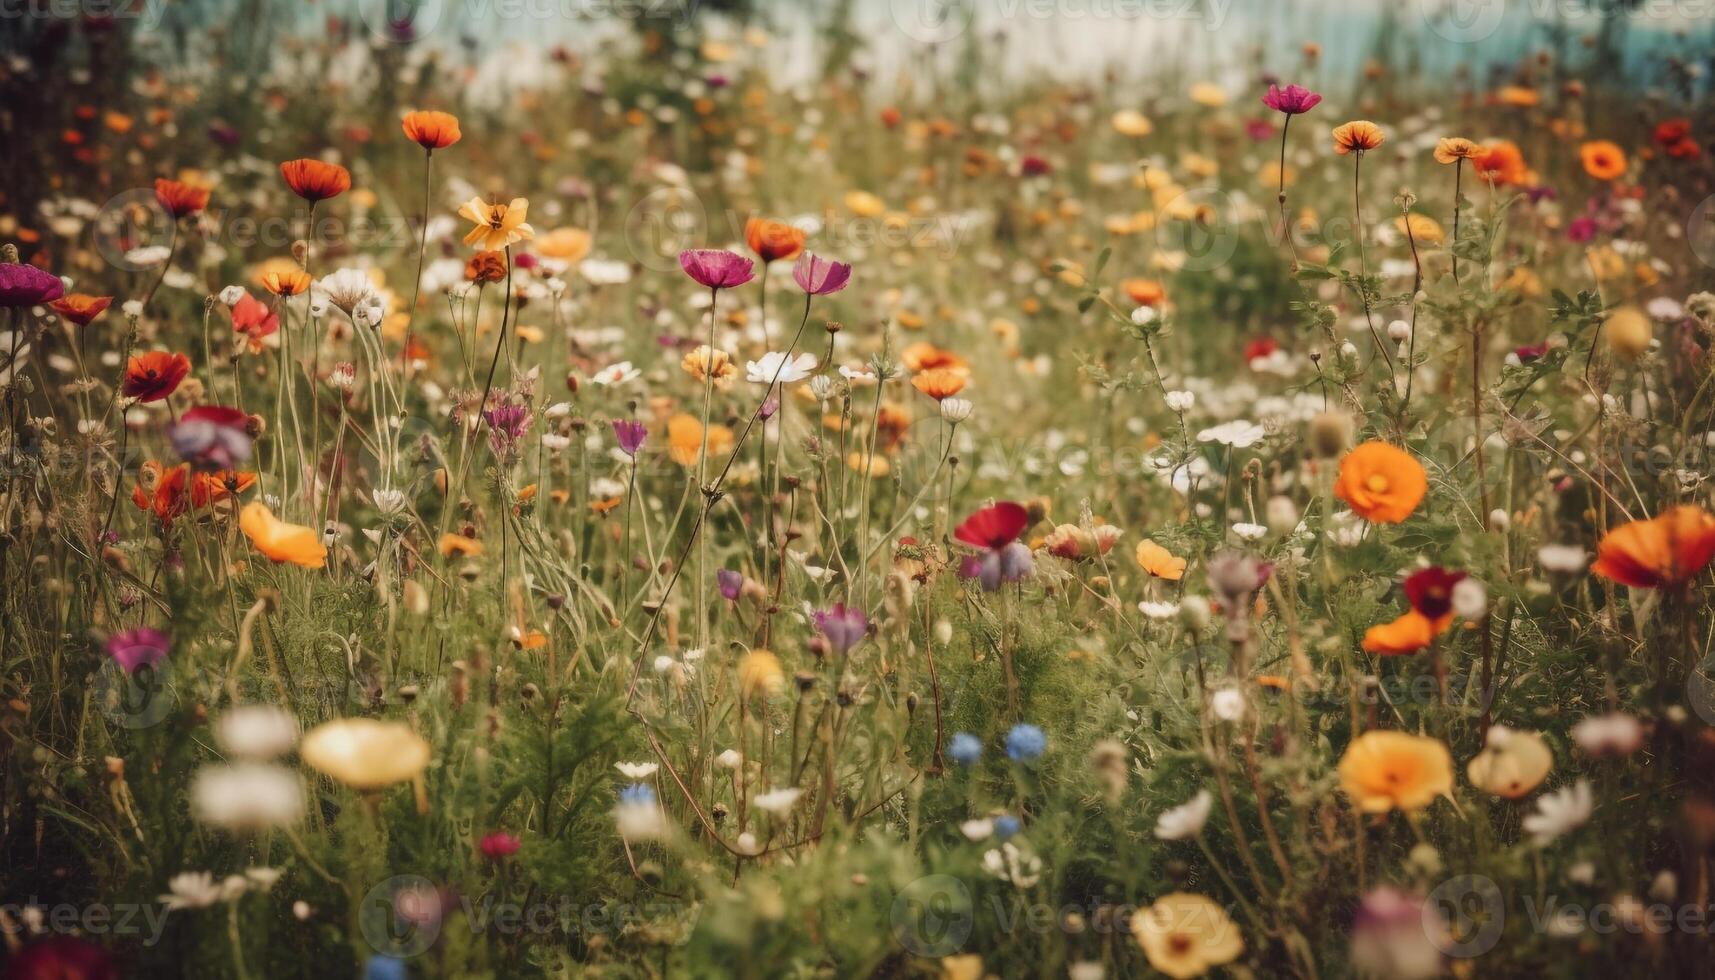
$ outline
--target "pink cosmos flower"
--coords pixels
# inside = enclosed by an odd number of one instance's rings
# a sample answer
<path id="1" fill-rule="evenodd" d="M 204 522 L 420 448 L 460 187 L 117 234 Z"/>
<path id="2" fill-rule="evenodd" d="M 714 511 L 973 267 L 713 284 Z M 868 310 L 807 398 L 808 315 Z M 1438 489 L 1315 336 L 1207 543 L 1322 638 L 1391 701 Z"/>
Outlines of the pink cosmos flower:
<path id="1" fill-rule="evenodd" d="M 1307 112 L 1322 101 L 1322 96 L 1299 85 L 1288 85 L 1284 89 L 1272 83 L 1261 101 L 1268 107 L 1288 115 L 1301 114 Z"/>
<path id="2" fill-rule="evenodd" d="M 806 251 L 799 256 L 793 268 L 793 278 L 808 295 L 827 295 L 844 289 L 850 280 L 851 265 L 822 258 Z"/>
<path id="3" fill-rule="evenodd" d="M 712 290 L 737 287 L 750 281 L 754 276 L 754 264 L 751 260 L 730 251 L 711 249 L 690 249 L 680 253 L 680 266 L 693 280 Z"/>

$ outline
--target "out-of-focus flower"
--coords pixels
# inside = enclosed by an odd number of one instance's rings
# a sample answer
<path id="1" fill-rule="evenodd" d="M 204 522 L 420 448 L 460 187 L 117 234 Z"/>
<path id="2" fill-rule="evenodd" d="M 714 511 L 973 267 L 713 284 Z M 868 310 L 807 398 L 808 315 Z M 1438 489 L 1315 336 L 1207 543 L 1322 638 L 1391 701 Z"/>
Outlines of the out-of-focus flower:
<path id="1" fill-rule="evenodd" d="M 1379 126 L 1367 120 L 1357 120 L 1342 124 L 1331 131 L 1336 154 L 1343 155 L 1354 153 L 1360 154 L 1379 147 L 1385 140 L 1385 135 Z"/>
<path id="2" fill-rule="evenodd" d="M 169 440 L 180 457 L 199 471 L 231 470 L 251 457 L 252 447 L 249 416 L 232 407 L 204 405 L 187 410 L 167 431 Z"/>
<path id="3" fill-rule="evenodd" d="M 81 327 L 86 326 L 108 309 L 112 301 L 112 297 L 104 296 L 99 297 L 80 293 L 71 293 L 49 303 L 50 308 L 67 320 Z"/>
<path id="4" fill-rule="evenodd" d="M 1135 550 L 1135 558 L 1140 567 L 1152 577 L 1172 581 L 1180 581 L 1187 566 L 1187 559 L 1174 555 L 1164 547 L 1149 539 L 1144 539 L 1139 542 Z"/>
<path id="5" fill-rule="evenodd" d="M 1484 154 L 1483 147 L 1471 140 L 1460 137 L 1439 138 L 1433 153 L 1435 161 L 1442 164 L 1452 164 L 1461 160 L 1478 158 Z"/>
<path id="6" fill-rule="evenodd" d="M 400 783 L 419 779 L 431 758 L 431 746 L 406 723 L 365 718 L 344 718 L 327 722 L 311 730 L 303 739 L 299 754 L 307 766 L 350 788 L 366 792 L 377 791 Z"/>
<path id="7" fill-rule="evenodd" d="M 747 246 L 766 263 L 797 257 L 804 247 L 806 238 L 804 231 L 788 223 L 759 217 L 751 217 L 745 222 L 744 235 Z"/>
<path id="8" fill-rule="evenodd" d="M 236 832 L 253 833 L 293 825 L 303 816 L 304 802 L 301 780 L 295 771 L 271 763 L 242 762 L 230 765 L 206 765 L 197 771 L 190 789 L 191 814 L 200 822 Z"/>
<path id="9" fill-rule="evenodd" d="M 1385 655 L 1408 654 L 1414 653 L 1430 645 L 1451 624 L 1451 615 L 1439 620 L 1432 619 L 1414 608 L 1408 610 L 1393 621 L 1374 625 L 1367 628 L 1362 640 L 1362 649 L 1367 652 Z"/>
<path id="10" fill-rule="evenodd" d="M 1573 726 L 1570 733 L 1576 745 L 1584 752 L 1594 758 L 1614 758 L 1626 756 L 1637 750 L 1643 744 L 1643 727 L 1635 716 L 1617 712 L 1605 715 L 1586 717 Z"/>
<path id="11" fill-rule="evenodd" d="M 808 295 L 828 295 L 844 289 L 849 282 L 852 268 L 849 264 L 828 260 L 805 251 L 798 257 L 793 269 L 793 279 Z"/>
<path id="12" fill-rule="evenodd" d="M 1026 723 L 1019 723 L 1010 728 L 1005 741 L 1005 750 L 1009 758 L 1015 761 L 1032 761 L 1043 755 L 1047 747 L 1047 738 L 1039 727 Z"/>
<path id="13" fill-rule="evenodd" d="M 759 360 L 746 362 L 747 380 L 753 383 L 764 384 L 778 383 L 784 385 L 803 381 L 813 373 L 817 365 L 817 356 L 806 352 L 790 358 L 786 353 L 770 351 L 764 354 Z"/>
<path id="14" fill-rule="evenodd" d="M 1244 952 L 1244 943 L 1238 927 L 1218 904 L 1201 895 L 1176 892 L 1161 896 L 1152 906 L 1137 911 L 1131 921 L 1131 931 L 1152 967 L 1177 980 L 1200 976 L 1219 966 L 1233 962 Z"/>
<path id="15" fill-rule="evenodd" d="M 689 277 L 703 286 L 712 290 L 732 288 L 748 283 L 754 276 L 754 265 L 752 261 L 730 251 L 710 249 L 683 250 L 679 257 L 681 267 Z"/>
<path id="16" fill-rule="evenodd" d="M 1467 775 L 1473 786 L 1490 794 L 1509 799 L 1517 799 L 1529 794 L 1547 777 L 1553 766 L 1553 755 L 1542 736 L 1536 732 L 1518 731 L 1497 724 L 1490 728 L 1484 748 L 1468 762 Z"/>
<path id="17" fill-rule="evenodd" d="M 647 426 L 642 422 L 629 419 L 614 419 L 611 423 L 612 430 L 619 447 L 627 456 L 635 457 L 647 438 Z"/>
<path id="18" fill-rule="evenodd" d="M 271 705 L 252 704 L 233 707 L 221 714 L 214 725 L 215 741 L 227 755 L 249 761 L 267 761 L 286 754 L 296 742 L 299 731 L 297 718 L 292 713 Z"/>
<path id="19" fill-rule="evenodd" d="M 1522 827 L 1537 847 L 1544 847 L 1588 822 L 1595 806 L 1594 796 L 1590 784 L 1583 778 L 1571 785 L 1538 798 L 1536 811 L 1524 817 Z"/>
<path id="20" fill-rule="evenodd" d="M 1016 540 L 1030 522 L 1028 512 L 1022 505 L 1009 501 L 1002 501 L 979 510 L 959 525 L 954 536 L 958 541 L 981 550 L 981 554 L 970 556 L 961 564 L 960 573 L 964 578 L 978 578 L 986 591 L 994 591 L 1004 582 L 1020 581 L 1031 573 L 1033 566 L 1029 547 Z"/>
<path id="21" fill-rule="evenodd" d="M 630 361 L 621 361 L 597 371 L 591 375 L 591 382 L 604 387 L 618 385 L 634 380 L 641 376 L 641 371 L 633 366 Z"/>
<path id="22" fill-rule="evenodd" d="M 155 200 L 175 219 L 192 216 L 204 210 L 209 203 L 210 193 L 208 188 L 174 180 L 157 178 L 154 183 Z"/>
<path id="23" fill-rule="evenodd" d="M 968 381 L 968 374 L 962 370 L 947 368 L 937 368 L 917 373 L 912 379 L 912 385 L 924 394 L 938 401 L 952 397 L 963 390 Z"/>
<path id="24" fill-rule="evenodd" d="M 811 619 L 817 630 L 827 638 L 829 647 L 836 653 L 844 654 L 862 642 L 868 627 L 868 616 L 860 609 L 847 607 L 842 603 L 836 603 L 830 608 L 813 612 Z"/>
<path id="25" fill-rule="evenodd" d="M 669 456 L 682 466 L 693 466 L 703 452 L 705 440 L 705 428 L 699 419 L 687 413 L 679 413 L 669 418 L 667 425 Z M 732 450 L 734 442 L 732 430 L 726 426 L 716 424 L 707 427 L 706 435 L 707 453 L 710 458 L 724 455 Z"/>
<path id="26" fill-rule="evenodd" d="M 121 393 L 142 402 L 155 402 L 169 397 L 190 372 L 191 364 L 186 355 L 161 351 L 152 351 L 130 357 L 121 386 Z"/>
<path id="27" fill-rule="evenodd" d="M 1438 911 L 1425 905 L 1422 900 L 1390 886 L 1382 886 L 1363 896 L 1353 920 L 1351 943 L 1351 962 L 1362 975 L 1400 980 L 1423 980 L 1441 975 L 1444 964 L 1443 950 L 1452 940 Z"/>
<path id="28" fill-rule="evenodd" d="M 717 587 L 724 599 L 736 602 L 742 593 L 744 582 L 744 575 L 740 572 L 735 570 L 722 568 L 716 571 Z"/>
<path id="29" fill-rule="evenodd" d="M 802 789 L 795 787 L 786 787 L 759 794 L 753 798 L 752 802 L 759 810 L 776 815 L 782 815 L 790 811 L 802 794 Z"/>
<path id="30" fill-rule="evenodd" d="M 168 635 L 161 630 L 141 626 L 132 629 L 110 634 L 105 643 L 107 653 L 126 673 L 131 674 L 146 665 L 152 667 L 162 662 L 168 656 L 171 644 Z"/>
<path id="31" fill-rule="evenodd" d="M 1381 441 L 1370 441 L 1355 447 L 1342 458 L 1334 493 L 1364 519 L 1377 523 L 1398 523 L 1409 517 L 1427 492 L 1427 476 L 1421 464 L 1406 451 Z"/>
<path id="32" fill-rule="evenodd" d="M 1610 530 L 1598 544 L 1596 561 L 1589 567 L 1593 573 L 1631 587 L 1656 589 L 1677 586 L 1698 576 L 1715 556 L 1715 516 L 1695 505 L 1681 505 L 1671 508 L 1654 518 L 1632 521 Z"/>
<path id="33" fill-rule="evenodd" d="M 1524 187 L 1534 182 L 1535 176 L 1526 163 L 1518 145 L 1510 140 L 1501 139 L 1492 141 L 1484 145 L 1480 154 L 1473 159 L 1477 176 L 1485 182 L 1497 187 Z"/>
<path id="34" fill-rule="evenodd" d="M 1607 140 L 1596 140 L 1583 143 L 1580 147 L 1580 159 L 1584 170 L 1592 178 L 1603 181 L 1611 181 L 1616 180 L 1625 174 L 1627 169 L 1627 160 L 1624 151 L 1614 142 Z"/>
<path id="35" fill-rule="evenodd" d="M 1424 809 L 1439 796 L 1451 794 L 1453 787 L 1452 759 L 1446 745 L 1437 739 L 1395 731 L 1380 730 L 1363 733 L 1350 743 L 1340 761 L 1338 771 L 1342 789 L 1358 809 L 1365 813 L 1385 813 L 1395 809 L 1409 813 Z"/>
<path id="36" fill-rule="evenodd" d="M 737 370 L 728 352 L 717 348 L 711 348 L 705 344 L 697 347 L 685 355 L 681 362 L 681 368 L 696 381 L 705 381 L 712 378 L 716 386 L 723 389 L 729 387 L 736 375 Z"/>
<path id="37" fill-rule="evenodd" d="M 401 124 L 404 135 L 430 153 L 438 149 L 443 149 L 458 142 L 462 136 L 458 118 L 449 113 L 432 110 L 419 110 L 404 113 Z"/>
<path id="38" fill-rule="evenodd" d="M 1322 101 L 1322 95 L 1295 84 L 1290 84 L 1282 88 L 1275 84 L 1271 84 L 1262 99 L 1263 104 L 1276 111 L 1289 115 L 1301 114 L 1307 112 Z"/>
<path id="39" fill-rule="evenodd" d="M 1201 833 L 1212 810 L 1212 795 L 1205 789 L 1200 789 L 1188 802 L 1164 811 L 1158 818 L 1154 829 L 1155 837 L 1164 840 L 1185 840 L 1194 838 Z"/>
<path id="40" fill-rule="evenodd" d="M 951 738 L 948 745 L 948 754 L 958 765 L 969 766 L 976 764 L 980 759 L 983 751 L 982 741 L 976 736 L 967 732 L 957 732 Z"/>
<path id="41" fill-rule="evenodd" d="M 486 203 L 476 196 L 460 208 L 459 215 L 473 222 L 473 227 L 462 240 L 465 245 L 491 251 L 504 249 L 518 242 L 531 239 L 535 230 L 527 223 L 528 201 L 523 198 L 514 198 L 508 203 Z"/>
<path id="42" fill-rule="evenodd" d="M 267 505 L 260 501 L 252 501 L 240 511 L 239 526 L 256 550 L 275 563 L 289 563 L 307 568 L 325 567 L 327 550 L 315 529 L 282 521 L 275 517 Z"/>
<path id="43" fill-rule="evenodd" d="M 521 836 L 503 831 L 496 831 L 485 835 L 479 842 L 479 849 L 484 856 L 492 861 L 498 861 L 516 854 L 521 846 Z"/>
<path id="44" fill-rule="evenodd" d="M 646 784 L 631 784 L 620 791 L 614 814 L 619 835 L 629 841 L 652 840 L 665 836 L 670 826 L 653 790 Z"/>
<path id="45" fill-rule="evenodd" d="M 62 935 L 51 935 L 32 941 L 12 953 L 6 965 L 5 980 L 120 980 L 121 975 L 113 959 L 99 946 L 84 939 Z"/>
<path id="46" fill-rule="evenodd" d="M 280 163 L 280 171 L 289 188 L 299 197 L 313 204 L 317 202 L 335 197 L 351 188 L 351 174 L 344 166 L 314 159 L 304 158 Z"/>
<path id="47" fill-rule="evenodd" d="M 746 698 L 751 699 L 766 698 L 778 695 L 784 688 L 784 676 L 778 657 L 769 650 L 756 648 L 747 652 L 738 660 L 737 671 L 740 688 Z"/>

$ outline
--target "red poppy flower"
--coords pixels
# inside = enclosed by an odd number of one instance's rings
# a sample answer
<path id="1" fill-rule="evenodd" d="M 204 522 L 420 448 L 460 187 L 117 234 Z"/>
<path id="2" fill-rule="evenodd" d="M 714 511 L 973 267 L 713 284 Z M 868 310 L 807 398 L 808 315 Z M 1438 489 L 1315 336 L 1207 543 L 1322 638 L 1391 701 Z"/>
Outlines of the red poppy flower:
<path id="1" fill-rule="evenodd" d="M 1244 356 L 1247 363 L 1254 360 L 1267 357 L 1279 350 L 1279 344 L 1274 340 L 1266 337 L 1247 341 L 1244 350 Z"/>
<path id="2" fill-rule="evenodd" d="M 156 201 L 176 219 L 193 215 L 205 209 L 209 201 L 209 189 L 178 181 L 159 178 L 154 183 Z"/>
<path id="3" fill-rule="evenodd" d="M 1404 582 L 1404 589 L 1412 608 L 1431 620 L 1439 620 L 1451 611 L 1452 593 L 1455 585 L 1468 576 L 1463 572 L 1451 572 L 1436 565 L 1412 573 Z"/>
<path id="4" fill-rule="evenodd" d="M 190 502 L 187 486 L 190 470 L 189 464 L 181 464 L 168 469 L 156 460 L 149 460 L 142 464 L 139 473 L 139 481 L 133 488 L 132 499 L 137 508 L 149 511 L 163 525 L 168 525 L 187 510 Z"/>
<path id="5" fill-rule="evenodd" d="M 278 318 L 267 305 L 245 293 L 241 299 L 230 309 L 234 331 L 248 337 L 250 350 L 254 353 L 260 352 L 264 338 L 276 333 L 279 327 Z"/>
<path id="6" fill-rule="evenodd" d="M 108 308 L 112 301 L 112 297 L 99 297 L 78 293 L 71 293 L 49 304 L 54 311 L 78 326 L 86 326 Z"/>
<path id="7" fill-rule="evenodd" d="M 304 158 L 280 163 L 281 174 L 292 191 L 300 197 L 312 203 L 335 197 L 351 188 L 351 174 L 345 167 L 314 159 Z"/>
<path id="8" fill-rule="evenodd" d="M 124 395 L 135 398 L 142 402 L 155 402 L 169 397 L 189 373 L 191 364 L 185 355 L 161 351 L 154 351 L 131 357 L 128 362 L 121 390 Z"/>
<path id="9" fill-rule="evenodd" d="M 974 547 L 988 549 L 1001 549 L 1016 539 L 1030 523 L 1026 508 L 1017 502 L 1001 501 L 980 510 L 968 517 L 955 531 L 955 539 Z"/>

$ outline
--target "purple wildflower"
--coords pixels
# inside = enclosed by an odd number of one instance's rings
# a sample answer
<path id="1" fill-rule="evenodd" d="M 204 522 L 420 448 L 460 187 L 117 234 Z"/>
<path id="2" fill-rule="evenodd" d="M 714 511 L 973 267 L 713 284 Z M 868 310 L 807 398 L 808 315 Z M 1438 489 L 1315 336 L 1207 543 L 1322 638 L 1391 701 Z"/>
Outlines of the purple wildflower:
<path id="1" fill-rule="evenodd" d="M 868 619 L 863 609 L 849 608 L 842 603 L 836 603 L 830 609 L 812 612 L 812 620 L 817 630 L 826 637 L 829 645 L 834 651 L 843 654 L 859 644 L 867 633 Z"/>
<path id="2" fill-rule="evenodd" d="M 180 419 L 169 427 L 167 434 L 176 452 L 197 469 L 206 471 L 231 470 L 250 457 L 253 446 L 249 430 L 249 418 L 239 409 L 221 406 L 200 406 L 186 411 Z"/>
<path id="3" fill-rule="evenodd" d="M 107 653 L 130 675 L 144 666 L 152 667 L 165 659 L 170 651 L 170 639 L 166 633 L 150 627 L 139 627 L 110 635 L 106 642 Z"/>
<path id="4" fill-rule="evenodd" d="M 648 436 L 646 424 L 635 420 L 615 419 L 611 423 L 614 434 L 622 451 L 634 458 Z"/>
<path id="5" fill-rule="evenodd" d="M 723 597 L 730 601 L 738 601 L 743 585 L 744 577 L 739 571 L 724 568 L 717 571 L 717 581 L 719 590 Z"/>
<path id="6" fill-rule="evenodd" d="M 506 456 L 514 451 L 533 420 L 533 414 L 528 404 L 522 403 L 502 402 L 494 407 L 483 411 L 483 416 L 490 427 L 490 446 L 497 456 Z"/>

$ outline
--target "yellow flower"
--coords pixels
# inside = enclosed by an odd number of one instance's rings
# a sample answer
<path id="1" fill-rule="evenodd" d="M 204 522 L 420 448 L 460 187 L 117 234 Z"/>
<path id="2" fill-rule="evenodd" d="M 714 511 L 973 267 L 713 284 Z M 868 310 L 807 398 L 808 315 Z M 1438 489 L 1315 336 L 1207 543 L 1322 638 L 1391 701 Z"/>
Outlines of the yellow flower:
<path id="1" fill-rule="evenodd" d="M 712 376 L 716 387 L 724 389 L 730 386 L 736 376 L 736 366 L 725 351 L 718 349 L 712 349 L 707 345 L 702 345 L 684 356 L 681 362 L 682 369 L 692 377 L 699 381 L 704 381 Z"/>
<path id="2" fill-rule="evenodd" d="M 1175 556 L 1164 547 L 1148 539 L 1144 539 L 1137 544 L 1135 551 L 1135 557 L 1141 568 L 1152 577 L 1171 581 L 1181 580 L 1187 564 L 1186 559 Z"/>
<path id="3" fill-rule="evenodd" d="M 847 193 L 844 198 L 845 205 L 855 216 L 863 218 L 873 218 L 882 215 L 886 210 L 886 204 L 881 198 L 874 194 L 863 190 L 854 190 Z"/>
<path id="4" fill-rule="evenodd" d="M 301 743 L 300 754 L 306 765 L 344 785 L 360 791 L 375 791 L 403 782 L 418 779 L 430 761 L 431 747 L 424 738 L 404 723 L 361 718 L 329 721 L 310 731 Z"/>
<path id="5" fill-rule="evenodd" d="M 1426 244 L 1433 245 L 1440 244 L 1444 238 L 1442 226 L 1432 218 L 1423 214 L 1414 212 L 1407 215 L 1402 215 L 1394 220 L 1394 226 L 1403 234 L 1408 233 L 1420 246 Z"/>
<path id="6" fill-rule="evenodd" d="M 1238 927 L 1218 904 L 1206 897 L 1177 891 L 1163 896 L 1148 908 L 1138 910 L 1133 916 L 1131 930 L 1152 967 L 1168 976 L 1182 980 L 1203 975 L 1213 968 L 1233 962 L 1244 952 L 1244 943 Z"/>
<path id="7" fill-rule="evenodd" d="M 1210 108 L 1217 108 L 1223 106 L 1227 101 L 1227 94 L 1221 86 L 1213 83 L 1203 82 L 1192 85 L 1188 93 L 1192 101 L 1200 105 Z"/>
<path id="8" fill-rule="evenodd" d="M 941 960 L 942 980 L 981 980 L 984 974 L 984 963 L 981 954 L 970 953 L 943 957 Z"/>
<path id="9" fill-rule="evenodd" d="M 1114 130 L 1124 136 L 1138 138 L 1150 135 L 1153 130 L 1152 122 L 1139 111 L 1128 109 L 1116 112 L 1112 118 L 1111 123 Z"/>
<path id="10" fill-rule="evenodd" d="M 1635 360 L 1648 350 L 1653 334 L 1653 328 L 1648 317 L 1634 306 L 1624 306 L 1610 313 L 1602 326 L 1610 349 L 1619 356 L 1629 361 Z"/>
<path id="11" fill-rule="evenodd" d="M 1486 747 L 1468 762 L 1467 776 L 1475 787 L 1491 794 L 1509 799 L 1518 799 L 1530 793 L 1546 779 L 1553 766 L 1553 756 L 1543 737 L 1536 732 L 1516 731 L 1500 725 L 1489 730 Z"/>
<path id="12" fill-rule="evenodd" d="M 1395 809 L 1410 813 L 1425 809 L 1438 796 L 1451 794 L 1453 786 L 1452 759 L 1447 747 L 1437 739 L 1388 730 L 1366 732 L 1351 742 L 1339 763 L 1338 770 L 1342 789 L 1364 813 L 1386 813 Z"/>
<path id="13" fill-rule="evenodd" d="M 463 240 L 464 244 L 486 251 L 501 250 L 517 242 L 534 238 L 534 230 L 526 221 L 528 202 L 525 198 L 513 198 L 509 204 L 490 204 L 474 197 L 457 212 L 475 224 Z"/>
<path id="14" fill-rule="evenodd" d="M 784 689 L 784 676 L 779 659 L 769 650 L 758 648 L 751 650 L 742 656 L 738 662 L 737 671 L 740 687 L 745 698 L 750 699 L 771 697 L 779 694 Z"/>

